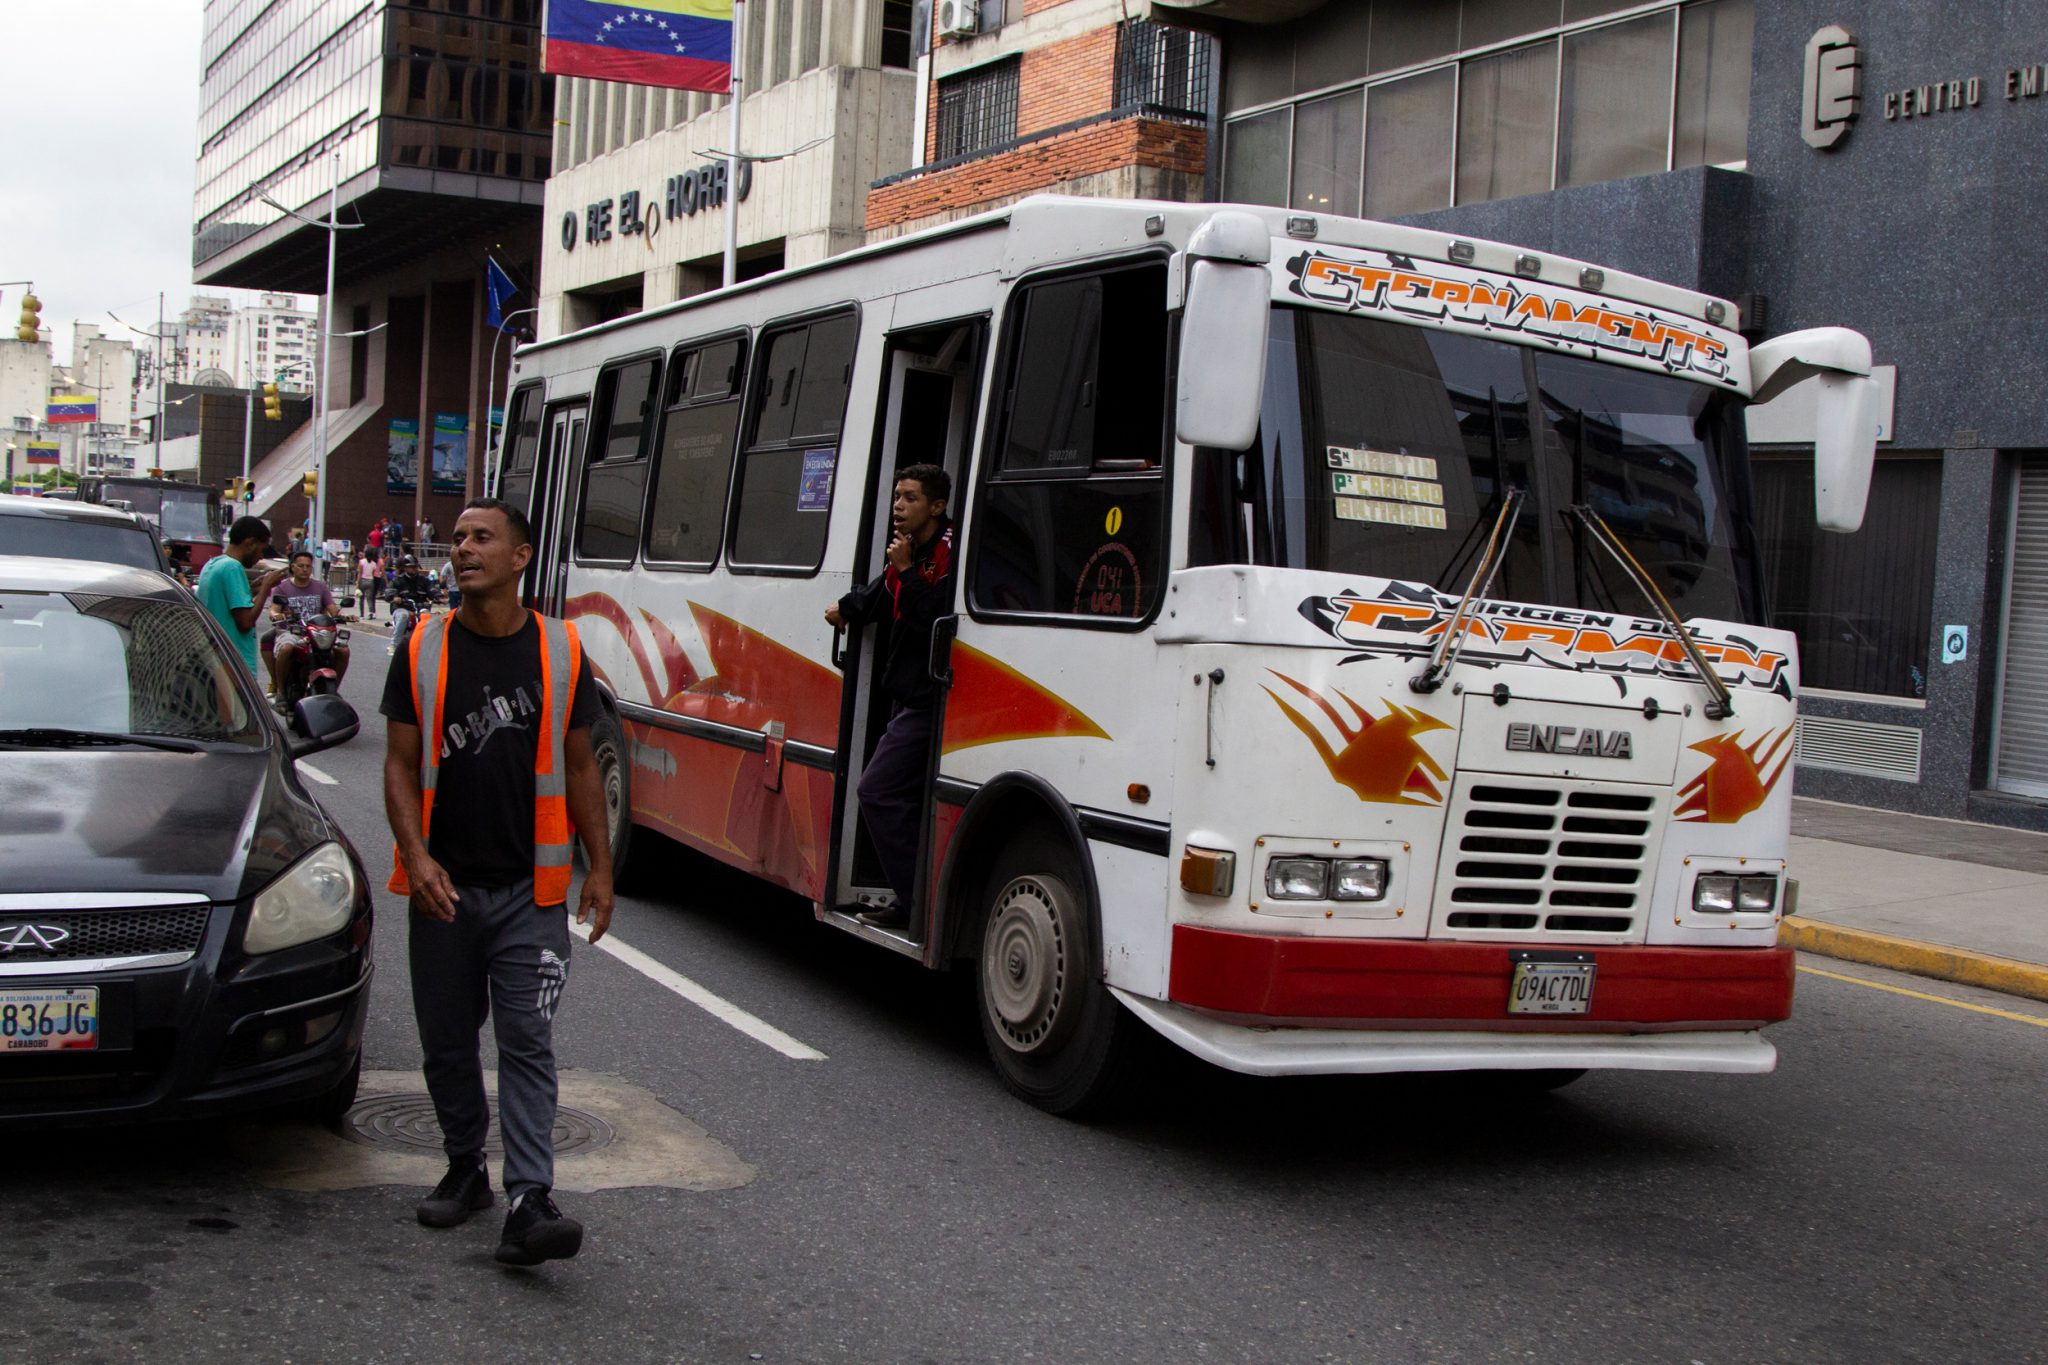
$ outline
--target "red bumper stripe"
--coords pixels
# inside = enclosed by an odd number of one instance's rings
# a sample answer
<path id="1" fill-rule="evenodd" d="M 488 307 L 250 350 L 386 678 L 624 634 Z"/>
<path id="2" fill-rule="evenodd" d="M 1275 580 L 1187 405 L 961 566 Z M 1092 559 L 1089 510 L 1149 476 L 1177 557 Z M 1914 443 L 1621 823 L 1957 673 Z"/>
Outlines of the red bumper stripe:
<path id="1" fill-rule="evenodd" d="M 1596 970 L 1592 1007 L 1582 1016 L 1508 1016 L 1506 1008 L 1511 969 L 1509 944 L 1432 941 L 1371 941 L 1261 935 L 1179 925 L 1174 928 L 1168 997 L 1179 1004 L 1236 1016 L 1305 1021 L 1495 1023 L 1507 1026 L 1660 1025 L 1698 1024 L 1761 1025 L 1790 1016 L 1795 968 L 1790 948 L 1722 949 L 1686 947 L 1567 945 L 1594 954 Z"/>

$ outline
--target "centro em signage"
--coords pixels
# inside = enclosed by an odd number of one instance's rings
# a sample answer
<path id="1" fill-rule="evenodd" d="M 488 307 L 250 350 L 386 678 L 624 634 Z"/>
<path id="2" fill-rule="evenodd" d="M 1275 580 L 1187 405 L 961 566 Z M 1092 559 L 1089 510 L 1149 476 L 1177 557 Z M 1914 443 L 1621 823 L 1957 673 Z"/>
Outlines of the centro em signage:
<path id="1" fill-rule="evenodd" d="M 1832 25 L 1817 30 L 1806 45 L 1802 87 L 1802 136 L 1808 145 L 1824 151 L 1840 144 L 1858 118 L 1863 97 L 1863 61 L 1857 41 L 1844 28 Z M 1882 116 L 1886 122 L 1922 120 L 1930 116 L 1979 109 L 1988 95 L 2001 91 L 2007 101 L 2033 100 L 2048 92 L 2048 62 L 2012 67 L 1989 79 L 1976 75 L 1948 77 L 1884 91 L 1881 96 Z"/>
<path id="2" fill-rule="evenodd" d="M 717 160 L 667 178 L 661 196 L 647 195 L 636 189 L 586 205 L 580 216 L 574 209 L 561 215 L 560 242 L 565 251 L 573 251 L 579 243 L 596 244 L 622 237 L 639 237 L 651 248 L 665 220 L 696 216 L 697 212 L 725 206 L 728 190 L 728 162 Z M 751 190 L 752 162 L 742 161 L 736 198 L 744 202 Z"/>

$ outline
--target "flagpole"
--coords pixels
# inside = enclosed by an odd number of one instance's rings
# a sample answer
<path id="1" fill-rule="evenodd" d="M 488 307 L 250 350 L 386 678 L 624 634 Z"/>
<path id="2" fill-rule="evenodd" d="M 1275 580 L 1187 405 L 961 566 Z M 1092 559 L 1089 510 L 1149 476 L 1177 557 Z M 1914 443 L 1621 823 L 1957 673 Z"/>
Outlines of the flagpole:
<path id="1" fill-rule="evenodd" d="M 738 197 L 743 160 L 741 154 L 741 108 L 743 92 L 742 61 L 744 0 L 734 0 L 730 50 L 729 102 L 730 109 L 729 154 L 727 158 L 727 178 L 725 198 L 725 233 L 723 257 L 723 286 L 729 288 L 736 282 L 737 227 Z"/>

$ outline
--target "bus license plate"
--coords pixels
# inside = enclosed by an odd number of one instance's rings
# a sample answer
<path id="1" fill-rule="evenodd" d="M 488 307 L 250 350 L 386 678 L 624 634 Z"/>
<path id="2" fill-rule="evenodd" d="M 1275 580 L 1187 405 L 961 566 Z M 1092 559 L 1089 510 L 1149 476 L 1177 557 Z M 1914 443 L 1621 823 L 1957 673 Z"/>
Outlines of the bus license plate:
<path id="1" fill-rule="evenodd" d="M 1523 961 L 1515 964 L 1510 986 L 1508 1014 L 1584 1014 L 1589 1011 L 1593 992 L 1595 966 L 1591 963 L 1571 963 Z"/>
<path id="2" fill-rule="evenodd" d="M 0 1050 L 8 1053 L 96 1049 L 99 1041 L 98 987 L 77 987 L 39 990 L 27 989 L 0 990 Z"/>

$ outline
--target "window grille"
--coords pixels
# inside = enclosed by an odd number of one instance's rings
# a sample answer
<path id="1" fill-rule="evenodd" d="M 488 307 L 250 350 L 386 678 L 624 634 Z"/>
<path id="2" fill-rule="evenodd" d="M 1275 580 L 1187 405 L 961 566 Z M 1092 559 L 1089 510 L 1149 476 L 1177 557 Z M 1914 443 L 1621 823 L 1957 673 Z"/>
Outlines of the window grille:
<path id="1" fill-rule="evenodd" d="M 1013 58 L 986 65 L 939 82 L 938 159 L 972 154 L 1016 138 L 1019 95 L 1019 60 Z"/>
<path id="2" fill-rule="evenodd" d="M 1130 20 L 1119 23 L 1115 64 L 1115 106 L 1120 109 L 1139 108 L 1145 111 L 1194 118 L 1206 117 L 1209 102 L 1211 45 L 1205 36 L 1191 30 L 1144 20 Z"/>

